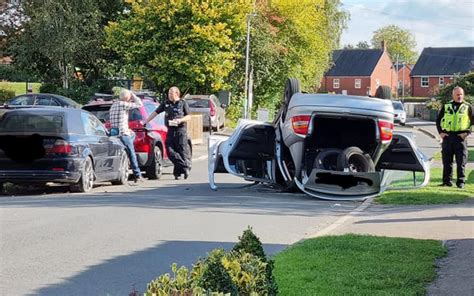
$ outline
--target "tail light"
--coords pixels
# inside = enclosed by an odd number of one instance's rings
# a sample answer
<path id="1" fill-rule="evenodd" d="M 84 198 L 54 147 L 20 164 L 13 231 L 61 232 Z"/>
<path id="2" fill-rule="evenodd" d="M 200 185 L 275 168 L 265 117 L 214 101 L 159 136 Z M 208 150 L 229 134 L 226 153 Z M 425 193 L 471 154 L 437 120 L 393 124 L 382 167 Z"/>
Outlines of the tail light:
<path id="1" fill-rule="evenodd" d="M 297 134 L 306 136 L 308 131 L 309 124 L 311 117 L 310 115 L 302 115 L 298 116 L 292 117 L 291 122 L 292 120 L 292 127 L 295 133 Z"/>
<path id="2" fill-rule="evenodd" d="M 63 140 L 56 140 L 54 144 L 51 148 L 47 149 L 47 153 L 52 154 L 71 154 L 72 148 L 72 147 L 67 141 Z"/>
<path id="3" fill-rule="evenodd" d="M 393 128 L 394 126 L 392 122 L 384 121 L 380 120 L 379 122 L 378 120 L 378 125 L 380 132 L 381 139 L 383 142 L 387 142 L 392 140 L 393 134 Z"/>
<path id="4" fill-rule="evenodd" d="M 134 143 L 134 148 L 136 152 L 147 152 L 147 154 L 150 150 L 150 142 L 145 131 L 135 131 L 136 137 Z"/>
<path id="5" fill-rule="evenodd" d="M 216 112 L 214 103 L 211 101 L 210 102 L 210 116 L 215 116 Z"/>

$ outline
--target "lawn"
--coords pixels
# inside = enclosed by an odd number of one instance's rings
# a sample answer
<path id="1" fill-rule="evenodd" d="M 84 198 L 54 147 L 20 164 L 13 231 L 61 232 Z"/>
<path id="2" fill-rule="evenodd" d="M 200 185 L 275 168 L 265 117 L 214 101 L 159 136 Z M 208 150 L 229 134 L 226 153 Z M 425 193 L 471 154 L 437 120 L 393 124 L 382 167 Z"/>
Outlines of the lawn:
<path id="1" fill-rule="evenodd" d="M 455 185 L 452 187 L 441 187 L 438 185 L 442 183 L 442 168 L 433 168 L 431 171 L 431 176 L 429 184 L 427 186 L 420 189 L 406 190 L 398 190 L 388 191 L 376 199 L 376 202 L 384 204 L 414 205 L 433 204 L 450 204 L 463 202 L 470 198 L 474 198 L 474 170 L 466 170 L 467 181 L 466 179 L 465 189 L 458 189 Z"/>
<path id="2" fill-rule="evenodd" d="M 27 92 L 26 89 L 26 83 L 24 82 L 6 82 L 0 81 L 0 88 L 11 90 L 15 91 L 15 95 L 25 94 Z M 33 92 L 39 92 L 39 89 L 41 85 L 41 83 L 30 83 L 33 87 Z"/>
<path id="3" fill-rule="evenodd" d="M 439 241 L 429 240 L 419 240 L 403 238 L 393 238 L 357 235 L 350 234 L 341 236 L 330 236 L 306 240 L 292 246 L 275 256 L 275 266 L 274 273 L 279 289 L 280 295 L 424 295 L 427 284 L 435 279 L 436 274 L 435 267 L 435 260 L 446 255 L 446 250 Z"/>

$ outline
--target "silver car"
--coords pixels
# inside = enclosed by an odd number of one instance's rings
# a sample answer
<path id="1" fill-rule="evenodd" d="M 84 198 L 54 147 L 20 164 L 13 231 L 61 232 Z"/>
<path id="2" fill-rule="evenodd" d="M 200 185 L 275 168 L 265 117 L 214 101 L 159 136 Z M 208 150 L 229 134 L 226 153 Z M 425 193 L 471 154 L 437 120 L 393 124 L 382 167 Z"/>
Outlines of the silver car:
<path id="1" fill-rule="evenodd" d="M 210 128 L 215 131 L 218 131 L 224 128 L 225 124 L 225 108 L 228 107 L 224 104 L 220 103 L 219 99 L 214 95 L 186 95 L 184 98 L 188 104 L 191 112 L 194 113 L 198 113 L 203 115 L 203 127 L 207 129 Z"/>
<path id="2" fill-rule="evenodd" d="M 216 190 L 215 173 L 229 173 L 243 178 L 248 181 L 261 182 L 279 186 L 284 191 L 300 190 L 314 197 L 332 200 L 361 200 L 379 195 L 392 185 L 398 189 L 421 187 L 429 182 L 429 160 L 416 146 L 412 133 L 393 132 L 394 109 L 390 101 L 375 98 L 339 95 L 301 93 L 297 79 L 289 79 L 286 84 L 283 103 L 273 123 L 245 120 L 240 121 L 232 136 L 212 135 L 209 140 L 209 182 L 212 189 Z"/>
<path id="3" fill-rule="evenodd" d="M 397 123 L 398 123 L 403 126 L 406 122 L 406 112 L 403 105 L 400 101 L 392 101 L 392 103 L 394 110 L 394 122 Z"/>

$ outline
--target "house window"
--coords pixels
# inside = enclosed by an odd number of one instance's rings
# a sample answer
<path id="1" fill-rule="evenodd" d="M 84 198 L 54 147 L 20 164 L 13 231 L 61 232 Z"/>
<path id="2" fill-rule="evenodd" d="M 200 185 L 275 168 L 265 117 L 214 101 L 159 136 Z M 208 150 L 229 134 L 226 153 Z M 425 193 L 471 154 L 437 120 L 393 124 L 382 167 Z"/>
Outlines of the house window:
<path id="1" fill-rule="evenodd" d="M 380 84 L 380 79 L 376 79 L 376 86 L 379 86 Z"/>
<path id="2" fill-rule="evenodd" d="M 439 77 L 439 86 L 444 86 L 444 83 L 445 85 L 444 77 Z"/>
<path id="3" fill-rule="evenodd" d="M 361 87 L 361 79 L 355 79 L 355 83 L 354 86 L 356 89 L 360 89 Z"/>
<path id="4" fill-rule="evenodd" d="M 333 88 L 339 88 L 340 84 L 339 83 L 339 79 L 334 79 L 333 82 Z"/>
<path id="5" fill-rule="evenodd" d="M 429 85 L 429 77 L 421 77 L 421 87 L 428 87 Z"/>

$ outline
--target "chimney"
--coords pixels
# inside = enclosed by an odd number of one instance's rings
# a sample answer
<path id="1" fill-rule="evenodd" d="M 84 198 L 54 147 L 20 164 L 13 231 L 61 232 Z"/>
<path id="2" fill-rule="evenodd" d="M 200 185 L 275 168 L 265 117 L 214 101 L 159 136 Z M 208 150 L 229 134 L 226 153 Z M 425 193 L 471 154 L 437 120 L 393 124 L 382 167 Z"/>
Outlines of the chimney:
<path id="1" fill-rule="evenodd" d="M 385 53 L 386 49 L 387 51 L 386 44 L 385 40 L 382 40 L 381 43 L 381 48 Z"/>

